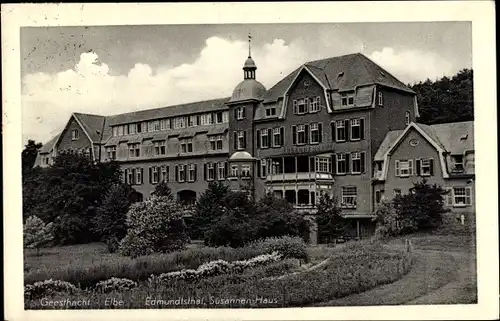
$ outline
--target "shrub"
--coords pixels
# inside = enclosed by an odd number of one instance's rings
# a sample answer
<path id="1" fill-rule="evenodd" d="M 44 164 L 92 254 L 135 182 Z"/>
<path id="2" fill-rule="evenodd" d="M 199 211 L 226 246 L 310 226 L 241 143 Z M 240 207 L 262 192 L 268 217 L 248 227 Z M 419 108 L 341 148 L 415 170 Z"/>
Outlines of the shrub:
<path id="1" fill-rule="evenodd" d="M 398 215 L 403 222 L 403 233 L 413 232 L 417 230 L 427 230 L 434 229 L 440 226 L 442 222 L 442 214 L 447 212 L 448 210 L 444 208 L 444 201 L 443 197 L 447 192 L 441 187 L 435 184 L 431 186 L 428 184 L 426 178 L 421 181 L 415 183 L 409 194 L 395 197 L 393 203 Z"/>
<path id="2" fill-rule="evenodd" d="M 37 250 L 37 255 L 39 255 L 40 248 L 48 246 L 53 239 L 53 224 L 51 223 L 46 224 L 40 219 L 36 216 L 30 216 L 26 221 L 23 227 L 23 244 L 25 248 L 33 248 Z"/>
<path id="3" fill-rule="evenodd" d="M 95 289 L 97 291 L 101 293 L 108 293 L 114 291 L 124 291 L 129 290 L 137 286 L 137 283 L 129 279 L 112 277 L 113 278 L 103 281 L 102 281 L 96 284 Z"/>
<path id="4" fill-rule="evenodd" d="M 143 202 L 133 204 L 127 214 L 126 222 L 128 229 L 127 235 L 120 244 L 119 251 L 124 255 L 135 257 L 150 254 L 156 252 L 164 253 L 182 249 L 188 241 L 185 225 L 181 215 L 181 208 L 177 202 L 167 197 L 159 197 L 153 196 L 152 198 Z"/>
<path id="5" fill-rule="evenodd" d="M 302 238 L 298 237 L 282 236 L 284 237 L 274 237 L 261 240 L 255 242 L 249 245 L 250 248 L 255 248 L 258 252 L 263 253 L 270 253 L 277 252 L 283 256 L 283 258 L 295 258 L 307 262 L 309 261 L 309 257 L 307 251 L 306 252 L 307 246 Z"/>
<path id="6" fill-rule="evenodd" d="M 260 239 L 270 237 L 278 237 L 287 235 L 292 236 L 299 236 L 304 238 L 306 242 L 309 241 L 310 222 L 301 214 L 294 210 L 292 205 L 284 199 L 277 198 L 271 194 L 268 194 L 256 203 L 256 213 L 250 217 L 253 225 L 257 228 L 253 239 Z"/>
<path id="7" fill-rule="evenodd" d="M 71 293 L 77 292 L 78 289 L 71 283 L 59 280 L 54 280 L 51 279 L 42 281 L 33 284 L 29 284 L 24 287 L 24 295 L 25 299 L 30 300 L 37 299 L 42 297 L 51 295 L 58 292 Z"/>
<path id="8" fill-rule="evenodd" d="M 396 236 L 402 233 L 402 229 L 401 220 L 392 203 L 391 202 L 383 201 L 377 208 L 375 212 L 376 227 L 374 236 L 377 238 L 384 238 Z"/>

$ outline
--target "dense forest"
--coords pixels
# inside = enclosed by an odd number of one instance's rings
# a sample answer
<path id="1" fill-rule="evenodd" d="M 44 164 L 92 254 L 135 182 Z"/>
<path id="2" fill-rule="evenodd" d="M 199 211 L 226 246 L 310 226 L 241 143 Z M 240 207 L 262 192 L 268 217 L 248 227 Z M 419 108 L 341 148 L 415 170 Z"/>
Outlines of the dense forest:
<path id="1" fill-rule="evenodd" d="M 473 71 L 470 69 L 463 69 L 451 78 L 444 77 L 435 81 L 428 80 L 408 86 L 417 93 L 417 97 L 420 115 L 419 122 L 427 124 L 445 123 L 463 121 L 469 121 L 474 119 L 473 98 Z"/>

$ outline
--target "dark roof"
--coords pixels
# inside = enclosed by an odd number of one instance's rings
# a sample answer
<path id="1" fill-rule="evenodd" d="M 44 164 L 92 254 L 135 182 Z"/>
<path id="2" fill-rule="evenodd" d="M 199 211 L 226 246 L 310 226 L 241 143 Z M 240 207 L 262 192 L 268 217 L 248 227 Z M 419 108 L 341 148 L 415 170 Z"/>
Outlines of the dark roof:
<path id="1" fill-rule="evenodd" d="M 74 113 L 74 115 L 79 121 L 82 125 L 92 141 L 93 142 L 99 142 L 101 139 L 101 137 L 105 120 L 105 116 L 79 113 Z"/>
<path id="2" fill-rule="evenodd" d="M 332 90 L 337 90 L 342 91 L 349 90 L 353 90 L 358 86 L 364 85 L 377 84 L 393 88 L 413 94 L 416 93 L 388 72 L 361 53 L 357 53 L 342 56 L 329 58 L 308 62 L 303 65 L 326 87 Z M 273 101 L 284 94 L 286 90 L 291 84 L 302 67 L 302 66 L 295 70 L 271 88 L 269 89 L 264 98 L 264 102 L 269 101 Z"/>
<path id="3" fill-rule="evenodd" d="M 194 114 L 219 110 L 227 110 L 228 108 L 225 104 L 229 99 L 229 97 L 217 99 L 193 102 L 184 104 L 158 108 L 139 111 L 111 116 L 107 117 L 107 121 L 106 125 L 107 127 L 119 124 L 124 124 L 168 117 L 185 115 Z"/>
<path id="4" fill-rule="evenodd" d="M 49 141 L 42 145 L 42 147 L 39 152 L 40 153 L 50 153 L 52 150 L 59 136 L 59 134 L 50 139 Z"/>
<path id="5" fill-rule="evenodd" d="M 452 154 L 462 154 L 468 151 L 474 151 L 474 121 L 465 121 L 463 122 L 459 122 L 436 124 L 430 125 L 416 124 L 422 129 L 448 152 Z"/>

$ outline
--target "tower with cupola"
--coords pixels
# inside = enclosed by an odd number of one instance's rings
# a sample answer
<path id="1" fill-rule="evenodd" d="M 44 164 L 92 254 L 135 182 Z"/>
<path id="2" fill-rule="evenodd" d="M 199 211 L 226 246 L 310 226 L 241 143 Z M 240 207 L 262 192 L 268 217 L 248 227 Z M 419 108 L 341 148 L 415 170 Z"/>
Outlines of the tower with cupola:
<path id="1" fill-rule="evenodd" d="M 235 190 L 240 190 L 245 186 L 244 190 L 250 190 L 253 196 L 253 181 L 255 177 L 255 145 L 253 120 L 257 106 L 262 103 L 266 89 L 260 82 L 256 80 L 256 74 L 257 66 L 251 55 L 251 37 L 249 34 L 248 39 L 248 57 L 243 66 L 243 79 L 235 88 L 229 101 L 226 103 L 229 109 L 229 156 L 230 154 L 228 175 L 230 182 L 230 187 Z"/>

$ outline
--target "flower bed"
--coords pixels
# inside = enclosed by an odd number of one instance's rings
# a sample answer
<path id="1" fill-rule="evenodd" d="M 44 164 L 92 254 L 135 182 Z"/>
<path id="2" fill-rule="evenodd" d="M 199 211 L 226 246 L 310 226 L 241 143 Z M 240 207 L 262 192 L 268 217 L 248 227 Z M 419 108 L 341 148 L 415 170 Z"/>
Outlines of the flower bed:
<path id="1" fill-rule="evenodd" d="M 69 293 L 69 294 L 78 292 L 79 289 L 72 284 L 71 283 L 59 280 L 54 280 L 50 279 L 45 281 L 36 282 L 33 284 L 29 284 L 24 287 L 24 296 L 26 300 L 31 300 L 57 293 Z"/>

